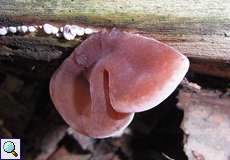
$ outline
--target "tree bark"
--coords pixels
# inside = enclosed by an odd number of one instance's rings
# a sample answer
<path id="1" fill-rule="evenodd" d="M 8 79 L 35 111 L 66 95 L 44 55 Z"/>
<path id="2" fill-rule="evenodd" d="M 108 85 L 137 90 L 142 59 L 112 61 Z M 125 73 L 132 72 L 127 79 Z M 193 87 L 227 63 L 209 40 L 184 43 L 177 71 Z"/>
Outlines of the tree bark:
<path id="1" fill-rule="evenodd" d="M 110 0 L 106 1 L 98 0 L 90 0 L 86 1 L 74 0 L 64 0 L 60 1 L 56 0 L 45 1 L 35 0 L 13 0 L 11 1 L 0 1 L 0 25 L 8 26 L 23 25 L 35 25 L 47 23 L 52 23 L 58 26 L 68 24 L 79 24 L 85 26 L 89 26 L 96 27 L 97 29 L 117 27 L 119 29 L 141 34 L 155 38 L 170 45 L 189 57 L 191 61 L 191 69 L 196 72 L 227 78 L 230 78 L 230 13 L 228 10 L 230 7 L 230 2 L 223 0 L 173 0 L 169 2 L 168 0 Z M 69 41 L 61 40 L 51 36 L 47 36 L 41 33 L 23 35 L 23 34 L 0 36 L 0 69 L 13 64 L 12 59 L 23 58 L 26 62 L 31 63 L 41 64 L 40 62 L 53 66 L 52 62 L 58 60 L 62 61 L 64 57 L 69 55 L 74 48 L 86 37 L 77 39 L 73 41 Z M 59 65 L 55 63 L 54 68 Z"/>
<path id="2" fill-rule="evenodd" d="M 189 160 L 200 160 L 215 159 L 228 160 L 230 155 L 230 150 L 225 146 L 230 146 L 229 136 L 230 130 L 230 106 L 229 108 L 230 100 L 230 90 L 226 90 L 224 93 L 219 90 L 204 89 L 200 86 L 195 83 L 183 83 L 183 88 L 179 92 L 178 98 L 178 102 L 177 106 L 184 111 L 184 117 L 181 126 L 184 132 L 184 150 Z"/>

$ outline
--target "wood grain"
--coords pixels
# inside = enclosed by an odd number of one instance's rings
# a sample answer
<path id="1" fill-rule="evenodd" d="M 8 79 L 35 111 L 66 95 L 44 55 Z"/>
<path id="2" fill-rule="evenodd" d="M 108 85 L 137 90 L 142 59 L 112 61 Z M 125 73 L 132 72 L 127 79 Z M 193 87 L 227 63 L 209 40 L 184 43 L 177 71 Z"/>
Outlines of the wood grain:
<path id="1" fill-rule="evenodd" d="M 222 0 L 142 0 L 109 0 L 105 1 L 101 0 L 89 0 L 85 1 L 75 0 L 61 0 L 63 1 L 53 0 L 48 1 L 42 0 L 18 0 L 6 1 L 0 1 L 0 25 L 10 26 L 8 25 L 34 24 L 53 23 L 57 25 L 72 24 L 77 24 L 96 27 L 99 29 L 116 27 L 122 30 L 142 34 L 146 36 L 153 37 L 170 45 L 189 57 L 192 63 L 192 67 L 196 72 L 209 74 L 222 77 L 229 78 L 230 74 L 230 14 L 229 10 L 230 6 L 230 1 Z M 32 34 L 34 35 L 18 35 L 14 36 L 10 35 L 0 37 L 0 56 L 5 55 L 18 56 L 35 60 L 51 61 L 70 54 L 73 48 L 75 47 L 85 38 L 74 41 L 57 40 L 56 38 Z M 203 64 L 210 66 L 208 69 Z M 215 69 L 210 70 L 210 67 Z"/>

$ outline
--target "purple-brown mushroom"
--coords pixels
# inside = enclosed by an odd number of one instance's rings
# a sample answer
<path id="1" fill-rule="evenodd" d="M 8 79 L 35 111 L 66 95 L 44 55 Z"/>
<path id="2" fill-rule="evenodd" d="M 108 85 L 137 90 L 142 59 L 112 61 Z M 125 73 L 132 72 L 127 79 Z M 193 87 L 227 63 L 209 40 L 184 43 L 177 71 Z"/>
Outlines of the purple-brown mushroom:
<path id="1" fill-rule="evenodd" d="M 189 62 L 186 57 L 174 49 L 154 39 L 144 37 L 140 35 L 123 32 L 114 29 L 111 31 L 103 31 L 92 35 L 78 46 L 68 58 L 67 58 L 51 78 L 50 87 L 50 92 L 53 103 L 66 122 L 74 129 L 82 134 L 97 138 L 102 138 L 111 136 L 125 129 L 132 120 L 135 112 L 141 112 L 153 108 L 169 96 L 176 88 L 182 80 L 188 70 Z"/>

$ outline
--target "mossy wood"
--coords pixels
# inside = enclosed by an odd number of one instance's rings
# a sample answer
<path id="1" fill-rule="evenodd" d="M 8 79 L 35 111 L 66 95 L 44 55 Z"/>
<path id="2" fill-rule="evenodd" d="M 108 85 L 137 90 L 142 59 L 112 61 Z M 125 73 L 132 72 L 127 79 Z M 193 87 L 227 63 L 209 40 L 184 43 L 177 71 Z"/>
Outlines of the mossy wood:
<path id="1" fill-rule="evenodd" d="M 52 22 L 60 25 L 69 23 L 73 23 L 100 28 L 110 28 L 115 27 L 129 31 L 153 37 L 174 47 L 189 57 L 192 63 L 191 67 L 194 71 L 227 78 L 230 78 L 230 1 L 222 0 L 141 0 L 89 0 L 85 1 L 75 0 L 10 0 L 12 1 L 2 0 L 0 3 L 0 24 L 5 26 L 27 24 L 40 24 Z M 59 59 L 60 61 L 66 56 L 80 43 L 81 39 L 70 41 L 59 40 L 53 37 L 49 37 L 41 34 L 37 35 L 9 35 L 0 37 L 0 67 L 5 69 L 10 64 L 14 65 L 14 63 L 24 61 L 38 65 L 45 63 L 44 65 L 54 65 L 50 64 Z M 9 60 L 17 59 L 13 62 Z M 28 62 L 25 58 L 29 58 Z"/>

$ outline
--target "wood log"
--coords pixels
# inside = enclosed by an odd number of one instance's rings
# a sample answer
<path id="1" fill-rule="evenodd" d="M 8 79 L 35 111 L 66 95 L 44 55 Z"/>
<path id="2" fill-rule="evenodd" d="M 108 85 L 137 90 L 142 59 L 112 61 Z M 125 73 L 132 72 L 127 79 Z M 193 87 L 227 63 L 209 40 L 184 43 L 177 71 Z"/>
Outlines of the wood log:
<path id="1" fill-rule="evenodd" d="M 78 24 L 86 26 L 92 26 L 99 29 L 116 27 L 120 29 L 153 37 L 174 47 L 190 58 L 192 64 L 191 69 L 196 72 L 227 78 L 230 78 L 230 13 L 228 10 L 230 7 L 230 3 L 224 0 L 174 0 L 170 1 L 164 0 L 144 0 L 140 1 L 136 0 L 106 0 L 108 1 L 94 0 L 83 1 L 77 0 L 64 0 L 60 1 L 56 0 L 45 1 L 35 0 L 15 0 L 11 1 L 0 1 L 0 25 L 8 26 L 13 25 L 22 25 L 52 23 L 58 26 L 66 24 Z M 67 41 L 50 36 L 47 36 L 41 33 L 21 35 L 23 34 L 0 36 L 0 68 L 2 68 L 2 63 L 7 61 L 7 66 L 12 65 L 11 59 L 26 58 L 29 64 L 33 60 L 40 64 L 38 60 L 47 61 L 47 65 L 52 65 L 53 60 L 59 59 L 61 61 L 66 56 L 70 54 L 73 49 L 86 37 L 71 41 Z"/>

